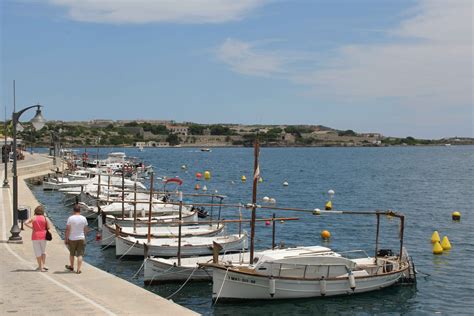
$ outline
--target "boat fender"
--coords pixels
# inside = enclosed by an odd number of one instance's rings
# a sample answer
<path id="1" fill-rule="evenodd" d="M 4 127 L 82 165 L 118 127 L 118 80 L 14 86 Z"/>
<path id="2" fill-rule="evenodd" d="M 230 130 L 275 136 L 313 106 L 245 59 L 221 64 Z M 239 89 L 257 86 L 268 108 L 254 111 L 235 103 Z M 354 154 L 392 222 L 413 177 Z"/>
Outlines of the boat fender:
<path id="1" fill-rule="evenodd" d="M 133 218 L 133 212 L 131 209 L 129 212 L 129 218 Z"/>
<path id="2" fill-rule="evenodd" d="M 351 290 L 354 291 L 356 287 L 355 277 L 352 272 L 351 270 L 349 273 L 348 279 L 349 277 L 349 282 Z"/>
<path id="3" fill-rule="evenodd" d="M 324 276 L 322 276 L 320 280 L 320 290 L 321 296 L 325 296 L 326 294 L 326 279 L 325 281 Z"/>
<path id="4" fill-rule="evenodd" d="M 146 213 L 145 215 L 145 209 L 142 209 L 141 212 L 141 216 L 144 217 L 145 217 Z"/>
<path id="5" fill-rule="evenodd" d="M 272 277 L 270 277 L 269 282 L 269 293 L 272 298 L 274 297 L 276 288 L 275 279 Z"/>

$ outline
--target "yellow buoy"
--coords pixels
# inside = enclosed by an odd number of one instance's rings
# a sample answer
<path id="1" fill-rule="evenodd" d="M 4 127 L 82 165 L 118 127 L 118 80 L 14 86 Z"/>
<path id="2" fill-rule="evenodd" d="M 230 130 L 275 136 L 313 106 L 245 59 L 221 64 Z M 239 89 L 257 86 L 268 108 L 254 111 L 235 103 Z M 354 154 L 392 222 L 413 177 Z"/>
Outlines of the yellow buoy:
<path id="1" fill-rule="evenodd" d="M 454 211 L 452 214 L 452 220 L 459 221 L 461 218 L 461 213 L 458 211 Z"/>
<path id="2" fill-rule="evenodd" d="M 325 205 L 325 210 L 332 210 L 332 201 L 328 201 Z"/>
<path id="3" fill-rule="evenodd" d="M 443 252 L 443 248 L 439 242 L 440 241 L 438 241 L 434 243 L 433 250 L 433 254 L 437 254 L 436 255 L 444 253 Z"/>
<path id="4" fill-rule="evenodd" d="M 205 171 L 204 174 L 205 181 L 206 180 L 210 180 L 211 176 L 211 173 L 209 171 Z"/>
<path id="5" fill-rule="evenodd" d="M 321 233 L 321 237 L 326 240 L 328 240 L 331 236 L 330 232 L 327 230 L 323 230 Z"/>
<path id="6" fill-rule="evenodd" d="M 243 182 L 247 181 L 246 180 L 246 176 L 244 175 L 242 175 L 241 180 Z"/>
<path id="7" fill-rule="evenodd" d="M 259 183 L 263 182 L 263 178 L 261 177 L 260 176 L 258 181 L 261 182 Z"/>
<path id="8" fill-rule="evenodd" d="M 440 235 L 439 237 L 438 231 L 434 231 L 431 238 L 431 242 L 433 243 L 440 242 Z"/>
<path id="9" fill-rule="evenodd" d="M 443 250 L 449 250 L 451 249 L 451 245 L 449 240 L 447 236 L 444 236 L 441 243 L 441 248 L 442 246 Z"/>

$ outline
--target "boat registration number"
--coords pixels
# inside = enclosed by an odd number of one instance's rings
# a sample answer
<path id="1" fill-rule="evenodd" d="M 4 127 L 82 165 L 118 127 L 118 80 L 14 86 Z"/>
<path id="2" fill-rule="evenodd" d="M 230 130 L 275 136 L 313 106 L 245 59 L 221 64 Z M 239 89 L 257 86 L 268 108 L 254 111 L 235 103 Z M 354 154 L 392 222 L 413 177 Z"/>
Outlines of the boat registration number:
<path id="1" fill-rule="evenodd" d="M 256 282 L 255 280 L 251 279 L 242 278 L 238 277 L 228 276 L 228 279 L 234 281 L 245 283 L 250 283 L 255 284 Z"/>

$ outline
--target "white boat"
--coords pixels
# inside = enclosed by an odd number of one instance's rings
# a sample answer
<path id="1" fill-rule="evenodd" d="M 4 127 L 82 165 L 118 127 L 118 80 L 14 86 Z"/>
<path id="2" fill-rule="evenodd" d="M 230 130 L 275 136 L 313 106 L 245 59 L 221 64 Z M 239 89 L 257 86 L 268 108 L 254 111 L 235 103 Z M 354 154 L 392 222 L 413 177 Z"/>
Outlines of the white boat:
<path id="1" fill-rule="evenodd" d="M 144 259 L 144 283 L 149 284 L 158 283 L 163 281 L 167 282 L 184 281 L 189 279 L 195 281 L 208 281 L 212 279 L 212 268 L 200 268 L 198 264 L 209 263 L 213 262 L 213 256 L 199 256 L 197 257 L 181 258 L 179 266 L 177 258 L 171 258 L 149 257 Z M 219 255 L 219 262 L 224 262 L 236 264 L 241 263 L 248 262 L 249 258 L 249 252 L 244 252 L 242 253 L 225 253 Z"/>
<path id="2" fill-rule="evenodd" d="M 178 238 L 153 238 L 147 243 L 147 239 L 117 236 L 115 243 L 116 256 L 145 256 L 145 245 L 147 248 L 147 254 L 151 256 L 168 257 L 176 257 L 178 252 Z M 246 247 L 247 241 L 247 234 L 241 235 L 235 234 L 233 235 L 206 237 L 185 237 L 181 238 L 181 256 L 184 257 L 204 255 L 208 255 L 212 254 L 214 243 L 218 243 L 222 248 L 221 252 L 240 251 Z"/>
<path id="3" fill-rule="evenodd" d="M 350 259 L 334 252 L 329 252 L 301 254 L 286 256 L 279 252 L 267 254 L 252 265 L 238 265 L 208 264 L 207 266 L 213 268 L 213 292 L 212 296 L 214 300 L 257 299 L 278 299 L 305 298 L 325 296 L 345 295 L 373 291 L 393 285 L 401 279 L 410 275 L 411 265 L 406 254 L 402 258 L 395 256 L 362 257 L 355 259 Z"/>
<path id="4" fill-rule="evenodd" d="M 124 212 L 130 217 L 134 217 L 134 213 L 136 210 L 137 216 L 145 217 L 148 215 L 150 206 L 149 202 L 140 202 L 134 203 L 124 202 L 123 205 Z M 153 204 L 151 212 L 153 216 L 159 216 L 179 214 L 179 206 L 174 204 Z M 121 216 L 122 212 L 122 202 L 114 202 L 102 207 L 101 206 L 101 211 L 108 215 Z M 192 207 L 186 206 L 182 206 L 182 212 L 187 215 L 192 211 Z M 93 212 L 97 212 L 97 208 L 92 208 Z"/>
<path id="5" fill-rule="evenodd" d="M 112 224 L 116 223 L 121 227 L 133 227 L 134 223 L 134 217 L 124 217 L 123 220 L 120 216 L 106 215 L 106 222 Z M 151 221 L 152 224 L 156 223 L 169 224 L 177 224 L 179 219 L 179 214 L 172 214 L 174 215 L 154 216 L 152 214 Z M 189 212 L 183 212 L 181 220 L 183 224 L 192 223 L 198 222 L 198 213 L 197 209 L 195 209 Z M 136 217 L 136 226 L 143 226 L 148 225 L 148 217 Z M 102 217 L 99 217 L 98 223 L 100 228 L 102 224 Z"/>
<path id="6" fill-rule="evenodd" d="M 43 190 L 60 190 L 69 192 L 76 191 L 80 192 L 84 187 L 92 185 L 96 187 L 95 191 L 99 185 L 99 177 L 93 177 L 95 178 L 77 180 L 69 181 L 60 183 L 47 181 L 43 182 Z M 101 188 L 104 187 L 115 187 L 122 188 L 122 178 L 114 176 L 101 176 L 100 183 Z M 123 184 L 124 188 L 134 188 L 135 186 L 139 189 L 145 190 L 146 188 L 142 183 L 135 181 L 124 179 Z"/>
<path id="7" fill-rule="evenodd" d="M 144 283 L 149 284 L 154 282 L 167 281 L 184 281 L 188 279 L 203 281 L 212 280 L 212 275 L 213 271 L 211 266 L 205 266 L 202 264 L 208 264 L 213 262 L 213 256 L 201 256 L 197 257 L 182 258 L 179 265 L 177 258 L 168 258 L 150 257 L 145 259 L 144 268 Z M 313 247 L 299 247 L 283 249 L 266 250 L 255 253 L 255 261 L 262 261 L 270 257 L 268 255 L 277 256 L 293 256 L 305 253 L 326 253 L 332 251 L 328 248 L 315 246 Z M 218 262 L 228 265 L 236 266 L 249 264 L 249 251 L 240 253 L 222 254 L 218 256 Z"/>
<path id="8" fill-rule="evenodd" d="M 106 224 L 102 226 L 101 233 L 101 246 L 114 246 L 116 233 L 120 234 L 122 236 L 129 236 L 137 238 L 147 238 L 148 230 L 148 226 L 124 227 L 117 226 L 114 224 Z M 214 236 L 222 232 L 224 228 L 224 224 L 206 224 L 204 225 L 183 225 L 181 228 L 182 237 L 205 236 Z M 150 228 L 150 231 L 152 238 L 178 238 L 179 227 L 175 225 L 171 226 L 153 223 Z"/>

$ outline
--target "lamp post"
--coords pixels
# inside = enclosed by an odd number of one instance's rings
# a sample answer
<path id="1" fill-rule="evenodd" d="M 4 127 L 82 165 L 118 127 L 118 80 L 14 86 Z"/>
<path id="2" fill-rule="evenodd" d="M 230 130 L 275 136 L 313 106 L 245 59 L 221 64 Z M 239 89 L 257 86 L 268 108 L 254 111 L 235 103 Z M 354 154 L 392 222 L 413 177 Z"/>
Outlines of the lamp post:
<path id="1" fill-rule="evenodd" d="M 4 129 L 4 148 L 3 152 L 4 158 L 4 175 L 3 188 L 9 188 L 8 175 L 8 168 L 9 152 L 10 152 L 7 145 L 7 121 L 6 116 L 5 114 Z"/>
<path id="2" fill-rule="evenodd" d="M 52 149 L 53 157 L 53 163 L 56 167 L 57 162 L 57 158 L 59 155 L 61 145 L 60 142 L 60 134 L 62 133 L 62 129 L 60 127 L 59 130 L 57 132 L 53 130 L 50 131 L 51 136 L 50 155 Z"/>
<path id="3" fill-rule="evenodd" d="M 30 121 L 35 129 L 39 130 L 45 125 L 46 121 L 43 117 L 41 111 L 41 105 L 37 104 L 37 105 L 27 107 L 17 112 L 13 112 L 12 116 L 13 138 L 13 144 L 12 148 L 13 154 L 13 165 L 12 169 L 13 175 L 12 177 L 13 181 L 13 223 L 12 227 L 10 231 L 11 235 L 9 238 L 9 242 L 14 242 L 21 243 L 23 238 L 20 235 L 20 229 L 18 226 L 18 190 L 17 167 L 17 152 L 16 154 L 17 137 L 16 132 L 17 124 L 21 115 L 26 111 L 32 108 L 37 108 L 35 116 Z"/>

